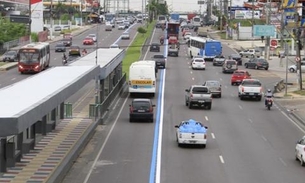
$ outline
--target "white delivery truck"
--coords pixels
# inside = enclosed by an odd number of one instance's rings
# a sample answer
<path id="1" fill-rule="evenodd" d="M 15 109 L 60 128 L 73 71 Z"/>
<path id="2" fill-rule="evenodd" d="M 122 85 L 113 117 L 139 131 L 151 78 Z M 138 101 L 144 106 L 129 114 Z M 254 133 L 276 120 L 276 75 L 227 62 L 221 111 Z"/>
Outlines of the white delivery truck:
<path id="1" fill-rule="evenodd" d="M 154 61 L 138 61 L 140 62 L 136 62 L 132 63 L 129 69 L 129 83 L 128 81 L 129 87 L 129 91 L 130 95 L 141 94 L 149 94 L 153 97 L 155 96 L 156 90 L 156 69 Z"/>

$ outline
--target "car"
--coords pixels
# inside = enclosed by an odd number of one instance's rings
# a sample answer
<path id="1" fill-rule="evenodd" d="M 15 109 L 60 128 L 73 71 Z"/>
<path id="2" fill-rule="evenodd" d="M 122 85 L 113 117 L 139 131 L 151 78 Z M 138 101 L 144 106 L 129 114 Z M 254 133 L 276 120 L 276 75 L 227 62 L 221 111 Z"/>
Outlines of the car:
<path id="1" fill-rule="evenodd" d="M 198 69 L 200 69 L 205 70 L 206 68 L 206 64 L 204 58 L 194 58 L 192 59 L 192 63 L 191 67 L 193 70 Z"/>
<path id="2" fill-rule="evenodd" d="M 208 87 L 207 86 L 199 85 L 192 85 L 188 88 L 190 89 L 185 89 L 185 105 L 189 107 L 189 109 L 192 109 L 194 105 L 195 106 L 206 109 L 211 110 L 212 104 L 212 95 Z"/>
<path id="3" fill-rule="evenodd" d="M 121 36 L 121 39 L 124 40 L 129 40 L 130 38 L 130 36 L 128 32 L 124 32 Z"/>
<path id="4" fill-rule="evenodd" d="M 88 37 L 92 38 L 95 43 L 97 41 L 97 37 L 96 34 L 90 34 L 86 37 Z"/>
<path id="5" fill-rule="evenodd" d="M 262 88 L 262 83 L 257 79 L 243 79 L 243 80 L 239 86 L 238 87 L 238 96 L 242 101 L 245 98 L 251 98 L 255 99 L 259 101 L 261 101 L 263 95 Z"/>
<path id="6" fill-rule="evenodd" d="M 293 64 L 295 65 L 290 65 L 288 68 L 289 72 L 297 72 L 297 68 L 298 68 L 297 64 Z M 301 71 L 304 72 L 305 70 L 305 61 L 301 61 Z"/>
<path id="7" fill-rule="evenodd" d="M 18 51 L 16 50 L 10 50 L 8 51 L 7 51 L 2 55 L 1 60 L 4 62 L 16 62 L 18 61 L 17 54 L 18 56 Z"/>
<path id="8" fill-rule="evenodd" d="M 122 23 L 118 25 L 118 30 L 124 30 L 125 29 L 125 25 Z"/>
<path id="9" fill-rule="evenodd" d="M 189 39 L 192 35 L 192 33 L 190 32 L 186 32 L 184 36 L 184 40 L 185 40 Z"/>
<path id="10" fill-rule="evenodd" d="M 62 30 L 70 30 L 70 26 L 68 25 L 64 25 L 66 26 L 63 26 Z"/>
<path id="11" fill-rule="evenodd" d="M 244 64 L 246 68 L 262 69 L 268 70 L 269 66 L 269 63 L 265 60 L 267 59 L 261 58 L 251 58 L 253 59 L 249 59 L 248 62 L 247 62 Z"/>
<path id="12" fill-rule="evenodd" d="M 110 24 L 106 24 L 105 27 L 105 31 L 112 31 L 112 25 Z"/>
<path id="13" fill-rule="evenodd" d="M 73 35 L 70 33 L 67 33 L 63 34 L 63 36 L 64 40 L 66 38 L 70 39 L 72 43 Z"/>
<path id="14" fill-rule="evenodd" d="M 69 49 L 69 56 L 73 55 L 80 56 L 81 56 L 81 52 L 80 47 L 75 45 L 71 45 Z"/>
<path id="15" fill-rule="evenodd" d="M 239 65 L 242 65 L 242 59 L 240 55 L 238 54 L 231 54 L 230 57 L 232 59 L 236 61 L 237 61 L 238 66 Z"/>
<path id="16" fill-rule="evenodd" d="M 182 35 L 183 36 L 187 33 L 185 32 L 190 32 L 190 29 L 188 28 L 183 28 Z"/>
<path id="17" fill-rule="evenodd" d="M 54 26 L 54 31 L 61 31 L 62 30 L 61 26 Z"/>
<path id="18" fill-rule="evenodd" d="M 71 46 L 72 44 L 72 42 L 70 38 L 64 38 L 62 41 L 63 44 L 67 47 Z"/>
<path id="19" fill-rule="evenodd" d="M 119 49 L 119 45 L 115 44 L 112 44 L 112 46 L 111 44 L 109 48 L 112 49 Z"/>
<path id="20" fill-rule="evenodd" d="M 240 52 L 239 53 L 241 57 L 250 57 L 255 58 L 256 57 L 260 57 L 261 54 L 259 50 L 255 49 L 248 49 Z"/>
<path id="21" fill-rule="evenodd" d="M 64 43 L 62 42 L 60 42 L 56 44 L 55 47 L 55 52 L 66 52 L 66 47 Z"/>
<path id="22" fill-rule="evenodd" d="M 295 157 L 297 161 L 300 161 L 301 166 L 305 166 L 305 136 L 303 136 L 297 143 L 295 149 Z"/>
<path id="23" fill-rule="evenodd" d="M 158 43 L 152 43 L 150 46 L 150 52 L 160 52 L 160 44 Z"/>
<path id="24" fill-rule="evenodd" d="M 157 54 L 152 57 L 152 58 L 156 63 L 157 68 L 161 68 L 160 67 L 164 69 L 165 67 L 166 69 L 166 62 L 167 60 L 165 56 L 161 54 Z"/>
<path id="25" fill-rule="evenodd" d="M 83 45 L 93 45 L 94 44 L 94 40 L 90 37 L 86 37 L 83 41 Z"/>
<path id="26" fill-rule="evenodd" d="M 213 59 L 213 66 L 222 66 L 224 63 L 226 59 L 223 55 L 216 55 Z"/>
<path id="27" fill-rule="evenodd" d="M 208 87 L 210 91 L 210 92 L 212 95 L 212 97 L 216 97 L 221 98 L 222 94 L 222 87 L 219 81 L 215 80 L 208 80 L 204 82 L 203 85 L 204 86 Z"/>
<path id="28" fill-rule="evenodd" d="M 127 20 L 126 20 L 122 23 L 124 24 L 126 29 L 129 28 L 130 24 L 131 23 Z"/>
<path id="29" fill-rule="evenodd" d="M 154 116 L 154 109 L 155 105 L 152 103 L 151 99 L 143 98 L 136 98 L 135 100 L 134 98 L 129 106 L 130 108 L 129 118 L 129 122 L 133 122 L 137 120 L 146 120 L 150 122 L 153 122 Z"/>
<path id="30" fill-rule="evenodd" d="M 197 121 L 193 119 L 188 119 L 190 120 L 182 121 L 179 125 L 175 125 L 176 131 L 176 140 L 178 144 L 179 147 L 186 144 L 195 145 L 199 145 L 204 148 L 206 148 L 207 140 L 207 131 L 208 127 L 202 124 L 202 122 Z"/>
<path id="31" fill-rule="evenodd" d="M 251 75 L 248 71 L 242 70 L 237 70 L 235 71 L 234 71 L 231 77 L 231 85 L 237 85 L 241 83 L 244 79 L 251 79 Z"/>
<path id="32" fill-rule="evenodd" d="M 179 42 L 177 38 L 178 37 L 172 36 L 171 35 L 168 39 L 168 44 L 177 44 Z"/>
<path id="33" fill-rule="evenodd" d="M 236 61 L 234 60 L 227 59 L 222 66 L 222 72 L 225 73 L 232 73 L 236 70 L 238 70 L 238 66 Z"/>

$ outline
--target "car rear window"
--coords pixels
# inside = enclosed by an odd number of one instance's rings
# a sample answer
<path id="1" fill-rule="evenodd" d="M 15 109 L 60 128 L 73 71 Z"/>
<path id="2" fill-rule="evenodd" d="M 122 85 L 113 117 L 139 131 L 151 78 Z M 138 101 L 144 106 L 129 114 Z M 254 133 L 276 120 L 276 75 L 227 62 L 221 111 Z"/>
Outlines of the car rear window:
<path id="1" fill-rule="evenodd" d="M 237 63 L 234 61 L 227 61 L 226 63 L 231 65 L 235 65 Z"/>
<path id="2" fill-rule="evenodd" d="M 243 71 L 236 71 L 238 72 L 234 72 L 233 75 L 245 75 L 245 72 Z"/>
<path id="3" fill-rule="evenodd" d="M 207 82 L 206 84 L 207 86 L 218 87 L 220 86 L 220 83 L 216 82 Z"/>
<path id="4" fill-rule="evenodd" d="M 192 91 L 192 93 L 196 94 L 200 94 L 203 93 L 203 94 L 208 92 L 208 88 L 204 87 L 194 87 Z"/>
<path id="5" fill-rule="evenodd" d="M 164 58 L 164 56 L 162 55 L 155 55 L 152 57 L 157 58 Z"/>
<path id="6" fill-rule="evenodd" d="M 262 63 L 263 62 L 268 62 L 264 59 L 257 59 L 259 60 L 257 61 Z"/>
<path id="7" fill-rule="evenodd" d="M 200 62 L 201 63 L 205 61 L 202 59 L 194 59 L 195 62 Z"/>
<path id="8" fill-rule="evenodd" d="M 135 108 L 140 109 L 138 108 L 143 109 L 149 109 L 150 107 L 150 103 L 147 101 L 136 101 L 134 102 L 133 102 L 132 106 Z"/>
<path id="9" fill-rule="evenodd" d="M 260 87 L 261 85 L 262 84 L 258 81 L 252 80 L 244 80 L 242 84 L 243 86 L 247 86 Z"/>

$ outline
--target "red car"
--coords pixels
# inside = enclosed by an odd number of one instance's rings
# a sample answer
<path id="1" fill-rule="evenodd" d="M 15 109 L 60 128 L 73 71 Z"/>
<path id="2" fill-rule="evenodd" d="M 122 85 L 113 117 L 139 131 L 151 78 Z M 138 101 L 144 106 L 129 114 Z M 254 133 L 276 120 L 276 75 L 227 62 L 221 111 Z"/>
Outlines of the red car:
<path id="1" fill-rule="evenodd" d="M 231 85 L 233 85 L 240 84 L 243 80 L 244 79 L 251 79 L 251 76 L 248 71 L 242 70 L 238 70 L 234 71 L 231 77 Z"/>
<path id="2" fill-rule="evenodd" d="M 83 45 L 93 45 L 94 44 L 94 40 L 90 37 L 88 37 L 83 40 Z"/>

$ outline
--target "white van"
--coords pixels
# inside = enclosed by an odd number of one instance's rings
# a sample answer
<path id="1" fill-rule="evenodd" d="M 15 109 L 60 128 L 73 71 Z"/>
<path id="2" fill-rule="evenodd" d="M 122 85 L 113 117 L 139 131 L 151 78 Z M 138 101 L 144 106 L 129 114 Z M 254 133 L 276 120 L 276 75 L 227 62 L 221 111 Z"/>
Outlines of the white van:
<path id="1" fill-rule="evenodd" d="M 129 69 L 129 83 L 128 81 L 129 87 L 129 91 L 130 95 L 135 94 L 143 93 L 147 94 L 151 94 L 153 98 L 155 96 L 156 88 L 156 82 L 155 65 L 152 64 L 152 62 L 135 62 L 133 63 L 132 63 Z"/>
<path id="2" fill-rule="evenodd" d="M 136 64 L 149 64 L 154 66 L 155 67 L 155 71 L 156 77 L 157 78 L 158 69 L 156 61 L 152 60 L 141 60 L 133 63 Z"/>

